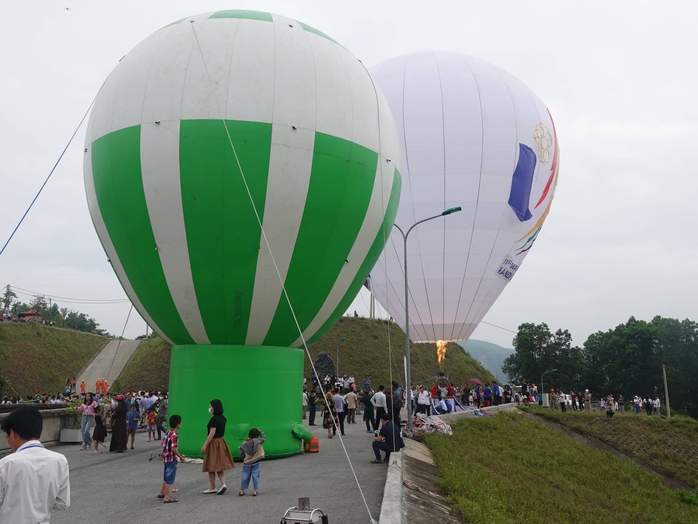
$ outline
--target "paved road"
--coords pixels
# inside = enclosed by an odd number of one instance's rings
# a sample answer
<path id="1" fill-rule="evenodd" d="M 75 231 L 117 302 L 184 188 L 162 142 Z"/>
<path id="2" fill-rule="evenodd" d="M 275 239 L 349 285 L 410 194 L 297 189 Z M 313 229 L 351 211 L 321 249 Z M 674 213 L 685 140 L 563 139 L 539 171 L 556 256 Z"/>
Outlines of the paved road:
<path id="1" fill-rule="evenodd" d="M 141 341 L 127 340 L 115 340 L 109 341 L 77 379 L 77 387 L 79 388 L 81 381 L 84 380 L 88 391 L 94 391 L 96 379 L 105 378 L 110 385 L 119 376 Z"/>
<path id="2" fill-rule="evenodd" d="M 236 463 L 236 467 L 227 473 L 228 492 L 223 496 L 201 494 L 208 486 L 207 475 L 201 472 L 201 464 L 180 464 L 175 485 L 179 502 L 175 504 L 164 504 L 156 498 L 162 479 L 162 461 L 157 457 L 148 461 L 151 451 L 155 456 L 159 451 L 159 442 L 148 443 L 146 434 L 137 434 L 135 450 L 120 454 L 109 453 L 95 454 L 89 451 L 80 451 L 78 446 L 59 446 L 51 449 L 62 453 L 69 459 L 70 467 L 72 506 L 65 512 L 55 512 L 51 522 L 55 524 L 93 523 L 104 524 L 136 522 L 161 522 L 189 524 L 203 523 L 210 524 L 238 522 L 248 524 L 265 524 L 279 522 L 285 511 L 296 504 L 299 497 L 309 496 L 312 508 L 321 508 L 327 512 L 330 524 L 356 524 L 371 523 L 338 436 L 329 441 L 322 426 L 310 428 L 320 440 L 320 453 L 294 456 L 282 459 L 264 461 L 261 466 L 260 495 L 252 498 L 250 489 L 244 497 L 238 496 L 242 467 Z M 378 520 L 387 466 L 369 463 L 373 458 L 371 449 L 372 435 L 366 434 L 363 422 L 346 426 L 347 436 L 343 439 L 374 519 Z"/>

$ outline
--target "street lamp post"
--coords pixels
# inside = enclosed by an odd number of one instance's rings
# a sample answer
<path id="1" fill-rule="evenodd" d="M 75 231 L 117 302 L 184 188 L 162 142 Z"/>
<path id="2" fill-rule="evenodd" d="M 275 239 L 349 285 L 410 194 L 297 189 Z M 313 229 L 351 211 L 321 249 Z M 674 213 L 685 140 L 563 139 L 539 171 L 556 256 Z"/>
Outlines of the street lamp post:
<path id="1" fill-rule="evenodd" d="M 544 395 L 545 393 L 544 387 L 543 384 L 543 376 L 546 374 L 554 372 L 557 372 L 557 368 L 554 368 L 554 369 L 544 372 L 541 377 L 541 395 Z"/>
<path id="2" fill-rule="evenodd" d="M 343 336 L 338 342 L 337 351 L 336 369 L 335 372 L 337 377 L 339 377 L 339 371 L 338 367 L 339 363 L 339 352 L 341 343 L 345 342 L 347 337 Z"/>
<path id="3" fill-rule="evenodd" d="M 412 399 L 411 376 L 410 348 L 409 327 L 409 313 L 408 300 L 409 296 L 407 264 L 407 242 L 409 234 L 417 225 L 430 220 L 449 215 L 462 210 L 460 206 L 446 209 L 438 215 L 432 216 L 419 221 L 414 224 L 408 229 L 406 233 L 396 224 L 394 224 L 403 237 L 404 253 L 404 268 L 405 290 L 405 324 L 406 346 L 406 400 L 408 415 L 407 426 L 408 430 L 412 428 Z"/>

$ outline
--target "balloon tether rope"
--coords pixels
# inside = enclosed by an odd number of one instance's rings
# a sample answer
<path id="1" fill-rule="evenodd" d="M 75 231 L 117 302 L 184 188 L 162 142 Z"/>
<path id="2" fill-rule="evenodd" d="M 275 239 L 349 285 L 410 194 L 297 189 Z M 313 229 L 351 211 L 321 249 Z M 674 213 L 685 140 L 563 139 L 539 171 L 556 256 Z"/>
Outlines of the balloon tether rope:
<path id="1" fill-rule="evenodd" d="M 194 20 L 190 20 L 191 27 L 196 41 L 197 46 L 211 89 L 212 94 L 219 112 L 232 151 L 258 224 L 260 228 L 262 235 L 281 285 L 283 294 L 287 302 L 295 324 L 299 333 L 303 346 L 313 369 L 313 373 L 320 384 L 320 379 L 309 351 L 305 338 L 301 329 L 276 262 L 274 255 L 263 227 L 262 222 L 253 198 L 236 150 L 231 137 L 225 117 L 220 105 L 214 89 L 214 85 L 209 72 L 194 25 Z M 340 432 L 339 438 L 350 468 L 355 480 L 371 522 L 374 522 L 374 520 L 348 453 Z M 330 410 L 329 402 L 323 394 L 326 409 Z"/>

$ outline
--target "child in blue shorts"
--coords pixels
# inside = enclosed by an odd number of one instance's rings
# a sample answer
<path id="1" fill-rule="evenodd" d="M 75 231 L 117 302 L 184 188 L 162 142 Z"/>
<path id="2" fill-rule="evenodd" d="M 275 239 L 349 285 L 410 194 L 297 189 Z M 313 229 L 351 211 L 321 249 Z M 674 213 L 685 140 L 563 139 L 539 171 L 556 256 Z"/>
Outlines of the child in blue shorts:
<path id="1" fill-rule="evenodd" d="M 178 457 L 181 462 L 186 462 L 186 458 L 178 452 L 178 436 L 177 431 L 181 426 L 181 416 L 175 414 L 171 416 L 169 420 L 170 430 L 165 434 L 162 444 L 162 454 L 164 465 L 164 477 L 161 489 L 157 496 L 159 498 L 164 499 L 164 503 L 176 503 L 179 499 L 172 498 L 171 495 L 172 486 L 175 482 Z"/>
<path id="2" fill-rule="evenodd" d="M 141 419 L 140 415 L 135 404 L 134 403 L 131 407 L 130 411 L 127 415 L 127 430 L 131 437 L 131 445 L 130 447 L 133 451 L 134 447 L 135 437 L 138 427 L 139 423 Z"/>

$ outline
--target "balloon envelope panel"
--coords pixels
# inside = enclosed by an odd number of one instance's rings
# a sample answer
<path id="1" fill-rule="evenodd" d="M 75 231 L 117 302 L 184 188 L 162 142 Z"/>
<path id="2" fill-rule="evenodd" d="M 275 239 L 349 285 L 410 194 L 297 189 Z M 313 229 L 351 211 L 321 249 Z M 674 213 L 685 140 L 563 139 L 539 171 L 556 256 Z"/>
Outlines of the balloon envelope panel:
<path id="1" fill-rule="evenodd" d="M 480 59 L 449 52 L 426 52 L 397 57 L 372 67 L 371 72 L 391 106 L 403 149 L 403 187 L 396 223 L 405 231 L 415 222 L 440 213 L 449 207 L 462 206 L 462 212 L 421 224 L 409 236 L 407 261 L 410 296 L 410 336 L 413 341 L 466 340 L 511 279 L 533 245 L 549 212 L 556 185 L 559 165 L 559 148 L 552 119 L 544 103 L 521 82 L 510 74 Z M 391 236 L 385 252 L 372 272 L 372 288 L 379 301 L 404 329 L 405 325 L 403 239 L 396 230 Z"/>
<path id="2" fill-rule="evenodd" d="M 88 204 L 95 228 L 117 276 L 136 308 L 151 326 L 172 344 L 211 344 L 299 346 L 302 342 L 276 272 L 280 273 L 306 340 L 318 338 L 348 307 L 383 248 L 396 212 L 400 191 L 400 155 L 397 134 L 388 105 L 360 62 L 325 34 L 296 20 L 256 11 L 220 11 L 187 18 L 158 30 L 125 56 L 106 81 L 94 104 L 87 133 L 84 167 Z M 262 222 L 270 252 L 257 219 Z"/>

